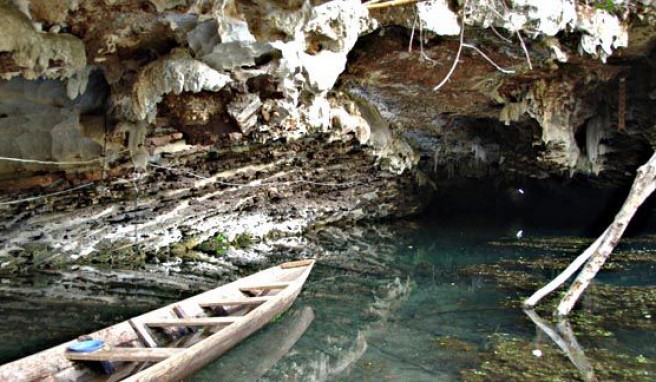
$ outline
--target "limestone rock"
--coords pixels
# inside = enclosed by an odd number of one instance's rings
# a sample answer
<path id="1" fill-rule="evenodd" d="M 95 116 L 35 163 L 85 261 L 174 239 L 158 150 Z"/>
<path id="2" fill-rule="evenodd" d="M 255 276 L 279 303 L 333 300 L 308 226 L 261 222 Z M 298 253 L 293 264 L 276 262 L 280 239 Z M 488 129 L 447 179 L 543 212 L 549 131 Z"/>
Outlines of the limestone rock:
<path id="1" fill-rule="evenodd" d="M 35 79 L 42 75 L 48 78 L 65 78 L 84 68 L 86 64 L 85 45 L 75 36 L 68 34 L 39 33 L 21 12 L 9 5 L 0 3 L 0 23 L 3 27 L 3 36 L 0 40 L 0 79 L 8 79 L 20 75 L 28 79 Z"/>
<path id="2" fill-rule="evenodd" d="M 460 26 L 456 14 L 450 10 L 446 1 L 447 0 L 429 0 L 431 1 L 422 2 L 417 4 L 417 15 L 424 28 L 439 35 L 458 35 L 460 32 Z"/>
<path id="3" fill-rule="evenodd" d="M 184 54 L 173 55 L 154 62 L 143 68 L 132 88 L 131 109 L 130 116 L 136 120 L 147 120 L 152 122 L 155 118 L 156 106 L 162 99 L 163 95 L 170 93 L 179 94 L 184 91 L 193 92 L 199 92 L 203 90 L 212 91 L 218 91 L 231 81 L 230 77 L 211 68 L 205 64 Z"/>
<path id="4" fill-rule="evenodd" d="M 227 111 L 235 120 L 244 135 L 248 135 L 256 125 L 258 120 L 259 111 L 262 105 L 260 98 L 254 94 L 247 94 L 242 96 L 239 96 L 227 106 Z"/>

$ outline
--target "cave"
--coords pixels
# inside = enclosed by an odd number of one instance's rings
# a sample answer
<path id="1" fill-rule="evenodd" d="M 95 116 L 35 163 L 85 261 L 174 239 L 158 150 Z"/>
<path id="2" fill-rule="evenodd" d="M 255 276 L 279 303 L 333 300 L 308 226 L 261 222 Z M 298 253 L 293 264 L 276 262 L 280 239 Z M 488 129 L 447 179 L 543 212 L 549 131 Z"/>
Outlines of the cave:
<path id="1" fill-rule="evenodd" d="M 509 369 L 486 370 L 484 348 L 523 357 L 534 378 L 545 377 L 535 361 L 549 353 L 549 365 L 560 365 L 558 349 L 528 349 L 529 318 L 509 320 L 519 307 L 498 301 L 524 296 L 564 266 L 562 260 L 602 233 L 622 207 L 639 168 L 652 157 L 656 141 L 656 13 L 653 1 L 566 1 L 551 7 L 537 0 L 297 1 L 266 0 L 32 1 L 0 0 L 0 125 L 0 294 L 7 303 L 0 311 L 12 319 L 0 327 L 9 332 L 26 319 L 34 328 L 53 323 L 28 317 L 34 311 L 60 310 L 64 325 L 49 339 L 30 330 L 25 346 L 10 334 L 0 352 L 0 363 L 7 363 L 76 335 L 66 310 L 83 306 L 95 320 L 82 325 L 86 331 L 112 322 L 111 309 L 124 318 L 281 261 L 315 257 L 321 266 L 315 280 L 337 280 L 339 294 L 322 284 L 306 299 L 331 312 L 316 295 L 349 295 L 348 286 L 377 297 L 373 302 L 357 296 L 357 308 L 349 306 L 359 331 L 337 335 L 325 321 L 316 325 L 338 338 L 330 345 L 316 333 L 300 344 L 302 357 L 278 364 L 263 380 L 285 380 L 285 374 L 304 380 L 379 380 L 388 354 L 391 380 L 490 380 L 515 377 Z M 598 306 L 610 290 L 597 286 L 578 308 L 590 314 L 623 345 L 641 350 L 625 353 L 605 343 L 577 315 L 593 365 L 567 364 L 562 379 L 650 379 L 656 354 L 634 338 L 651 329 L 652 298 L 640 306 L 641 317 L 600 323 L 606 311 Z M 611 264 L 628 274 L 600 274 L 600 282 L 642 293 L 650 292 L 654 266 L 644 255 L 656 250 L 653 239 L 655 199 L 650 198 L 640 207 L 619 250 L 633 260 Z M 394 347 L 381 344 L 382 326 L 417 318 L 423 334 L 409 334 L 410 326 L 398 328 L 398 348 L 411 348 L 401 337 L 418 335 L 417 349 L 449 359 L 450 370 L 441 370 L 429 356 L 412 362 L 410 352 L 389 356 Z M 496 302 L 500 328 L 520 339 L 469 336 L 480 314 L 480 301 L 468 294 L 477 290 Z M 417 301 L 425 299 L 437 307 L 440 292 L 450 301 L 443 309 L 461 309 L 469 326 L 442 330 L 427 322 L 431 314 Z M 315 357 L 309 340 L 339 352 Z M 210 371 L 202 371 L 196 380 L 214 380 Z M 99 308 L 108 300 L 115 308 Z"/>

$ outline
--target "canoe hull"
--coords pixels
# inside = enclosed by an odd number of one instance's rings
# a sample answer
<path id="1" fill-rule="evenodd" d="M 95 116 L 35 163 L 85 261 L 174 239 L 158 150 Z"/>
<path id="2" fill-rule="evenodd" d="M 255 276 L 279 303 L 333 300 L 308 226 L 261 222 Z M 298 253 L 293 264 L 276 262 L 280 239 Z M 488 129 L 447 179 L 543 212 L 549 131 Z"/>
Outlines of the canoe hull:
<path id="1" fill-rule="evenodd" d="M 301 280 L 297 280 L 294 285 L 280 292 L 280 299 L 267 302 L 248 314 L 249 318 L 225 328 L 193 346 L 180 353 L 154 365 L 140 373 L 125 380 L 127 382 L 174 381 L 178 381 L 196 372 L 231 349 L 246 338 L 260 329 L 274 318 L 282 314 L 289 309 L 300 292 L 307 275 Z"/>
<path id="2" fill-rule="evenodd" d="M 186 311 L 199 311 L 201 303 L 216 300 L 229 300 L 244 296 L 242 290 L 254 285 L 288 282 L 288 286 L 280 290 L 270 299 L 255 308 L 237 322 L 229 325 L 197 343 L 173 355 L 124 380 L 127 381 L 177 381 L 195 372 L 229 350 L 265 325 L 274 318 L 288 310 L 298 295 L 314 264 L 312 260 L 303 265 L 289 269 L 279 266 L 273 267 L 236 281 L 134 318 L 133 321 L 142 323 L 163 318 L 170 314 L 174 308 L 182 307 Z M 67 360 L 64 355 L 68 346 L 76 341 L 71 341 L 0 367 L 0 381 L 76 380 L 89 378 L 88 368 L 81 368 L 78 363 Z M 103 338 L 108 345 L 121 346 L 140 345 L 139 336 L 130 323 L 126 321 L 90 334 L 91 338 Z"/>

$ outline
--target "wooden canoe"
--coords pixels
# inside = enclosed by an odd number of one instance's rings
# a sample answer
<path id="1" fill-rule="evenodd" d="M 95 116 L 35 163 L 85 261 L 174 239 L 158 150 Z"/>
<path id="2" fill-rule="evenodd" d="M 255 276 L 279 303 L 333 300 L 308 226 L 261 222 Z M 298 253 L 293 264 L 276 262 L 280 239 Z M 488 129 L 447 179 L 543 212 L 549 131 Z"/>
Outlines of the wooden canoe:
<path id="1" fill-rule="evenodd" d="M 65 381 L 88 380 L 125 381 L 178 381 L 195 372 L 233 347 L 241 341 L 287 310 L 298 295 L 314 264 L 314 260 L 302 260 L 273 267 L 206 292 L 92 333 L 87 336 L 93 339 L 102 339 L 105 343 L 105 348 L 89 353 L 76 353 L 66 350 L 77 341 L 68 342 L 13 362 L 0 366 L 0 381 Z M 110 363 L 116 371 L 104 377 L 96 371 L 101 363 Z"/>

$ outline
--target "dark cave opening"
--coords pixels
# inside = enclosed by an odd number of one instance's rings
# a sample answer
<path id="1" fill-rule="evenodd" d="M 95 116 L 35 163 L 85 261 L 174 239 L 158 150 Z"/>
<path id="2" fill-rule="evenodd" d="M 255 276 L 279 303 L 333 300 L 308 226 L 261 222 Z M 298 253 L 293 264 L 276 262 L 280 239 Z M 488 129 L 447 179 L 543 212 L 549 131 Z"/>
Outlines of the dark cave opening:
<path id="1" fill-rule="evenodd" d="M 463 180 L 456 185 L 441 189 L 434 197 L 424 212 L 422 217 L 429 221 L 469 221 L 504 228 L 514 227 L 518 229 L 547 231 L 551 230 L 566 231 L 576 235 L 597 236 L 610 224 L 622 205 L 630 189 L 630 184 L 609 188 L 602 188 L 576 179 L 562 180 L 545 179 L 541 180 L 531 179 L 509 183 L 492 178 Z M 641 206 L 627 230 L 626 235 L 635 235 L 647 232 L 656 228 L 656 199 L 652 196 Z"/>

